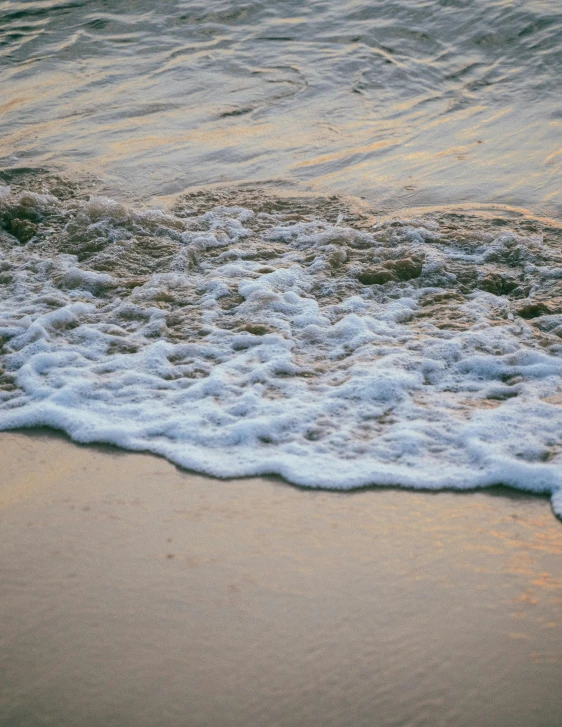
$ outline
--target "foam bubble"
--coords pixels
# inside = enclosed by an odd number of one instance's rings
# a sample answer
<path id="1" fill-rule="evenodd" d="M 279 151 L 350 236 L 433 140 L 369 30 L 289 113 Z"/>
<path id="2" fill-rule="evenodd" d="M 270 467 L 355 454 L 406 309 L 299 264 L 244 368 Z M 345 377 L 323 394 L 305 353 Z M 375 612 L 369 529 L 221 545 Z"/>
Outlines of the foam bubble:
<path id="1" fill-rule="evenodd" d="M 79 442 L 109 442 L 128 449 L 154 451 L 187 468 L 222 477 L 276 473 L 302 486 L 346 489 L 371 485 L 395 485 L 427 489 L 484 487 L 496 484 L 551 494 L 554 510 L 562 517 L 562 346 L 560 341 L 562 298 L 557 247 L 535 234 L 490 231 L 489 225 L 432 218 L 350 226 L 316 217 L 294 219 L 289 212 L 260 214 L 241 207 L 219 207 L 197 214 L 134 210 L 106 198 L 64 202 L 48 196 L 0 190 L 0 336 L 2 340 L 0 380 L 0 429 L 42 425 L 60 428 Z M 34 235 L 22 242 L 14 218 L 34 225 Z"/>

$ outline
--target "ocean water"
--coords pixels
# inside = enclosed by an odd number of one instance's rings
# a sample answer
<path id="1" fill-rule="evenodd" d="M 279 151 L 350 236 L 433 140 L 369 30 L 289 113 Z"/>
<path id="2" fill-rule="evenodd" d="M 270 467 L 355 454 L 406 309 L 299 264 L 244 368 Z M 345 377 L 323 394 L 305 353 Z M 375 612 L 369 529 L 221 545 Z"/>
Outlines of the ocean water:
<path id="1" fill-rule="evenodd" d="M 378 484 L 435 489 L 502 485 L 551 494 L 554 511 L 562 517 L 562 75 L 562 7 L 555 1 L 384 0 L 380 2 L 0 2 L 0 429 L 45 425 L 62 429 L 79 442 L 109 442 L 128 449 L 153 451 L 187 468 L 224 477 L 272 473 L 303 486 L 347 489 Z"/>

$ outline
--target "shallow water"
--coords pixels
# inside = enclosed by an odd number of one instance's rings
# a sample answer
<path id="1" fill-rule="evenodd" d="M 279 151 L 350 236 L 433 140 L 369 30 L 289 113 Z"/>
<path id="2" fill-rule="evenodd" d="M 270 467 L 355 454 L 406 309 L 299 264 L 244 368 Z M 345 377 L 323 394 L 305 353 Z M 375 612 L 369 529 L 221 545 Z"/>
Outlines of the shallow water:
<path id="1" fill-rule="evenodd" d="M 562 13 L 555 2 L 409 2 L 395 3 L 212 3 L 120 3 L 110 11 L 104 3 L 0 3 L 2 102 L 0 196 L 0 429 L 45 425 L 61 428 L 78 441 L 99 441 L 156 452 L 185 467 L 220 476 L 276 473 L 305 486 L 348 488 L 378 484 L 437 489 L 502 485 L 551 494 L 555 513 L 562 514 L 562 198 L 560 188 Z"/>
<path id="2" fill-rule="evenodd" d="M 532 209 L 536 213 L 561 216 L 562 198 L 559 182 L 562 157 L 562 10 L 558 0 L 478 0 L 468 3 L 451 0 L 316 1 L 254 2 L 171 2 L 36 1 L 32 2 L 0 1 L 0 159 L 4 166 L 42 166 L 101 176 L 140 198 L 179 192 L 188 187 L 223 183 L 254 182 L 363 196 L 381 211 L 422 204 L 503 203 Z"/>

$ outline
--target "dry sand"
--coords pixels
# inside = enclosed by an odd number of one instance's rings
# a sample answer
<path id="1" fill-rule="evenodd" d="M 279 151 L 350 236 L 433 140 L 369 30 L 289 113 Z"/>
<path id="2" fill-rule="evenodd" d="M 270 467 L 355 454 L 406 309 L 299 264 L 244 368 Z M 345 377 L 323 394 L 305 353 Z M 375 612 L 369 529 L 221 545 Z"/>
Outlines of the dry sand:
<path id="1" fill-rule="evenodd" d="M 0 433 L 0 725 L 14 727 L 52 725 L 68 727 L 304 726 L 557 727 L 562 723 L 562 524 L 553 517 L 548 500 L 505 491 L 430 494 L 387 489 L 340 493 L 299 490 L 275 479 L 216 480 L 181 471 L 160 458 L 99 447 L 79 447 L 57 434 Z"/>

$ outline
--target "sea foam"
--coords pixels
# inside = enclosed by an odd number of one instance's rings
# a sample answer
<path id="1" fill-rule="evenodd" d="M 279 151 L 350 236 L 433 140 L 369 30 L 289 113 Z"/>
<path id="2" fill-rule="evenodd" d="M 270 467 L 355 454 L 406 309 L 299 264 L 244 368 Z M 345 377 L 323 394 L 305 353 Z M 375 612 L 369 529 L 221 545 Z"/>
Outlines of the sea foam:
<path id="1" fill-rule="evenodd" d="M 155 452 L 184 467 L 224 478 L 275 473 L 300 486 L 347 489 L 372 485 L 464 489 L 501 484 L 528 491 L 551 493 L 554 511 L 562 517 L 562 313 L 558 246 L 539 234 L 494 229 L 488 224 L 432 217 L 350 225 L 311 215 L 257 211 L 239 206 L 220 206 L 199 213 L 179 204 L 173 213 L 134 210 L 106 198 L 62 202 L 54 197 L 4 189 L 0 192 L 0 339 L 0 430 L 43 425 L 63 430 L 77 442 L 108 442 L 123 448 Z"/>

